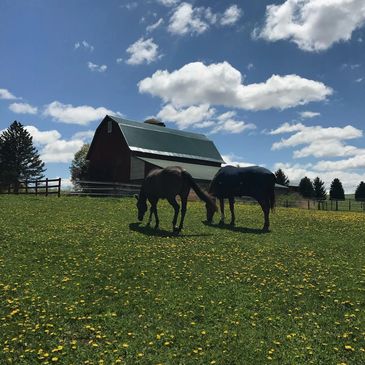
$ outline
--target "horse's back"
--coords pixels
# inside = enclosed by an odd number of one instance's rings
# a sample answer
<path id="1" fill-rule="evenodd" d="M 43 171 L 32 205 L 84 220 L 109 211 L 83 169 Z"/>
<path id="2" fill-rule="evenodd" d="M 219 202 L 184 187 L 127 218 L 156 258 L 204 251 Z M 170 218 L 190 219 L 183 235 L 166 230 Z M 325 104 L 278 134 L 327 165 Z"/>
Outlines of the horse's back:
<path id="1" fill-rule="evenodd" d="M 183 169 L 178 166 L 172 166 L 162 169 L 157 169 L 153 170 L 149 173 L 145 179 L 144 184 L 144 188 L 148 196 L 153 196 L 157 198 L 168 198 L 172 196 L 176 196 L 182 188 L 183 179 L 182 176 Z"/>
<path id="2" fill-rule="evenodd" d="M 246 195 L 251 196 L 255 196 L 265 191 L 265 192 L 274 188 L 276 179 L 274 174 L 268 169 L 258 166 L 241 167 L 225 166 L 220 169 L 215 176 L 211 184 L 210 191 L 213 195 L 224 197 L 235 196 L 242 196 Z"/>

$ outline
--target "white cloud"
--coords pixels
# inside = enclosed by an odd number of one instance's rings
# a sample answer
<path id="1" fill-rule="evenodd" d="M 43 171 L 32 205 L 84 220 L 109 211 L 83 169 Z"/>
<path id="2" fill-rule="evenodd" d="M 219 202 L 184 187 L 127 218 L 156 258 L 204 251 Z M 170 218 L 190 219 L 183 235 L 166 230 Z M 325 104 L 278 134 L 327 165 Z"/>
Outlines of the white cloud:
<path id="1" fill-rule="evenodd" d="M 25 128 L 30 134 L 33 138 L 35 145 L 39 146 L 39 151 L 41 160 L 46 163 L 66 163 L 71 162 L 74 157 L 74 154 L 81 148 L 84 143 L 83 139 L 77 139 L 73 138 L 69 141 L 61 139 L 61 135 L 58 131 L 54 130 L 46 131 L 40 131 L 37 127 L 33 126 L 25 126 Z"/>
<path id="2" fill-rule="evenodd" d="M 207 128 L 211 127 L 210 134 L 221 132 L 228 133 L 240 133 L 246 130 L 251 130 L 256 128 L 255 124 L 251 124 L 235 119 L 236 112 L 232 111 L 227 112 L 220 115 L 216 116 L 216 110 L 206 103 L 198 106 L 191 106 L 187 108 L 176 108 L 171 104 L 166 104 L 161 110 L 156 117 L 165 122 L 172 122 L 176 123 L 179 129 L 184 129 L 189 127 L 198 128 Z"/>
<path id="3" fill-rule="evenodd" d="M 203 33 L 209 29 L 211 25 L 230 26 L 236 23 L 243 13 L 241 9 L 240 10 L 236 4 L 229 7 L 222 13 L 213 13 L 209 7 L 193 7 L 193 5 L 189 3 L 183 2 L 176 8 L 169 21 L 168 30 L 170 33 L 179 35 L 194 34 L 199 34 Z"/>
<path id="4" fill-rule="evenodd" d="M 224 166 L 229 165 L 242 167 L 246 167 L 256 165 L 253 163 L 251 163 L 243 161 L 243 158 L 234 154 L 226 154 L 222 155 L 222 157 L 225 162 L 226 163 L 222 165 Z"/>
<path id="5" fill-rule="evenodd" d="M 37 114 L 39 108 L 31 106 L 30 104 L 24 103 L 13 103 L 9 105 L 9 108 L 12 112 L 20 114 Z"/>
<path id="6" fill-rule="evenodd" d="M 354 30 L 363 26 L 365 22 L 365 5 L 364 0 L 288 0 L 283 3 L 278 5 L 269 5 L 266 9 L 266 18 L 264 27 L 260 30 L 256 29 L 254 33 L 260 37 L 270 41 L 289 40 L 297 44 L 300 49 L 307 51 L 322 51 L 327 49 L 337 42 L 350 40 Z"/>
<path id="7" fill-rule="evenodd" d="M 119 64 L 123 63 L 123 58 L 118 58 L 117 57 L 116 62 Z"/>
<path id="8" fill-rule="evenodd" d="M 201 20 L 203 9 L 201 8 L 194 8 L 191 4 L 183 2 L 185 3 L 180 4 L 171 17 L 169 22 L 168 31 L 175 34 L 183 35 L 189 33 L 195 33 L 200 34 L 207 30 L 209 27 L 208 23 L 202 19 Z"/>
<path id="9" fill-rule="evenodd" d="M 55 101 L 45 106 L 44 114 L 42 115 L 52 117 L 54 120 L 65 123 L 72 124 L 86 125 L 94 121 L 100 120 L 107 115 L 122 115 L 118 112 L 114 112 L 110 110 L 103 107 L 94 108 L 86 105 L 74 107 L 73 105 L 69 104 L 63 104 L 57 101 Z"/>
<path id="10" fill-rule="evenodd" d="M 37 127 L 28 125 L 24 127 L 30 134 L 33 138 L 33 142 L 37 145 L 40 145 L 51 144 L 61 138 L 61 134 L 56 130 L 44 131 L 40 131 Z"/>
<path id="11" fill-rule="evenodd" d="M 313 118 L 321 115 L 320 114 L 319 112 L 303 111 L 304 112 L 300 112 L 299 114 L 302 119 L 308 119 Z"/>
<path id="12" fill-rule="evenodd" d="M 9 100 L 11 100 L 20 99 L 18 98 L 11 93 L 11 92 L 6 89 L 0 89 L 0 99 Z"/>
<path id="13" fill-rule="evenodd" d="M 49 163 L 66 163 L 72 161 L 76 152 L 81 148 L 84 143 L 82 140 L 68 140 L 70 141 L 62 140 L 58 140 L 50 144 L 47 144 L 40 152 L 42 161 Z"/>
<path id="14" fill-rule="evenodd" d="M 299 158 L 311 156 L 320 157 L 330 157 L 350 155 L 355 153 L 356 149 L 355 147 L 345 145 L 341 141 L 362 137 L 362 131 L 350 125 L 343 127 L 330 127 L 326 128 L 319 126 L 313 126 L 307 127 L 300 123 L 298 124 L 292 125 L 285 123 L 277 129 L 270 132 L 270 134 L 274 135 L 282 133 L 294 132 L 294 134 L 287 138 L 282 138 L 280 142 L 275 142 L 272 146 L 272 150 L 277 150 L 290 147 L 292 148 L 302 145 L 308 145 L 302 149 L 294 151 L 294 157 Z"/>
<path id="15" fill-rule="evenodd" d="M 251 123 L 247 123 L 243 121 L 235 120 L 236 112 L 231 111 L 224 113 L 217 117 L 218 121 L 215 127 L 211 130 L 210 134 L 221 132 L 236 134 L 248 130 L 256 129 L 255 125 Z"/>
<path id="16" fill-rule="evenodd" d="M 146 31 L 149 33 L 153 31 L 159 27 L 164 23 L 164 21 L 161 17 L 158 21 L 148 26 L 147 25 Z"/>
<path id="17" fill-rule="evenodd" d="M 74 49 L 78 49 L 81 48 L 91 51 L 91 52 L 94 51 L 94 46 L 93 46 L 86 41 L 84 40 L 80 42 L 76 42 L 74 46 Z"/>
<path id="18" fill-rule="evenodd" d="M 169 7 L 177 5 L 179 2 L 179 0 L 157 0 L 157 2 L 165 6 L 168 6 Z"/>
<path id="19" fill-rule="evenodd" d="M 87 64 L 88 68 L 92 71 L 94 72 L 98 72 L 102 73 L 106 71 L 107 70 L 107 66 L 105 65 L 98 65 L 93 63 L 89 61 Z"/>
<path id="20" fill-rule="evenodd" d="M 206 121 L 213 117 L 215 110 L 207 104 L 196 106 L 192 106 L 185 109 L 176 109 L 173 105 L 169 104 L 164 106 L 157 116 L 160 120 L 167 122 L 172 122 L 176 123 L 179 129 L 184 129 L 193 126 L 199 125 L 201 128 L 201 123 Z"/>
<path id="21" fill-rule="evenodd" d="M 274 135 L 286 133 L 288 133 L 300 131 L 305 129 L 306 127 L 304 124 L 300 123 L 295 124 L 291 124 L 286 122 L 287 123 L 284 123 L 279 127 L 277 129 L 273 130 L 270 131 L 269 134 Z"/>
<path id="22" fill-rule="evenodd" d="M 89 130 L 87 131 L 82 131 L 75 133 L 72 137 L 72 139 L 77 140 L 82 140 L 86 143 L 87 143 L 91 141 L 95 133 L 95 131 L 93 130 Z"/>
<path id="23" fill-rule="evenodd" d="M 220 105 L 250 110 L 263 110 L 273 108 L 284 109 L 311 102 L 325 100 L 327 96 L 332 95 L 332 89 L 320 82 L 306 79 L 296 75 L 288 75 L 284 76 L 272 75 L 266 82 L 254 84 L 244 85 L 242 81 L 243 77 L 239 71 L 231 66 L 228 62 L 213 64 L 207 66 L 200 62 L 188 63 L 180 69 L 172 72 L 158 70 L 153 75 L 138 82 L 139 92 L 161 97 L 165 102 L 169 102 L 176 106 L 186 106 L 203 104 Z"/>
<path id="24" fill-rule="evenodd" d="M 128 47 L 127 51 L 130 55 L 129 59 L 125 62 L 132 65 L 136 65 L 144 63 L 148 64 L 154 61 L 160 57 L 158 54 L 158 45 L 154 43 L 152 38 L 146 39 L 146 40 L 142 37 L 134 43 Z"/>
<path id="25" fill-rule="evenodd" d="M 347 159 L 345 159 L 334 161 L 320 161 L 314 165 L 314 169 L 318 170 L 327 171 L 340 170 L 344 170 L 365 169 L 365 149 L 356 149 L 356 155 Z"/>
<path id="26" fill-rule="evenodd" d="M 235 5 L 233 5 L 228 8 L 225 11 L 220 21 L 220 24 L 224 26 L 225 25 L 232 25 L 236 23 L 242 15 L 242 10 L 237 7 L 239 6 Z"/>

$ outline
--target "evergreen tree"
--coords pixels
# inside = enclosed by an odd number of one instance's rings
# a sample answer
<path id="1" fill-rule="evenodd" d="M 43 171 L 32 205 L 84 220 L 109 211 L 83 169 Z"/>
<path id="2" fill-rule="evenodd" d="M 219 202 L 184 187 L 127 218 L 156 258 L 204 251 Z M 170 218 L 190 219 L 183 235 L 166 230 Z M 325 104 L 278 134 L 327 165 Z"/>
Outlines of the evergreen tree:
<path id="1" fill-rule="evenodd" d="M 84 144 L 81 148 L 80 150 L 75 153 L 74 158 L 70 166 L 71 180 L 74 185 L 76 184 L 78 180 L 87 180 L 89 177 L 89 162 L 86 158 L 90 145 L 88 144 Z"/>
<path id="2" fill-rule="evenodd" d="M 290 181 L 283 171 L 283 170 L 279 168 L 275 173 L 276 178 L 276 182 L 281 185 L 288 186 L 289 186 Z"/>
<path id="3" fill-rule="evenodd" d="M 33 145 L 33 141 L 31 136 L 27 130 L 23 127 L 21 123 L 14 121 L 9 128 L 2 132 L 0 136 L 0 180 L 2 184 L 14 184 L 16 193 L 18 190 L 19 181 L 30 179 L 40 179 L 44 177 L 43 173 L 45 172 L 44 164 L 41 160 L 37 150 Z"/>
<path id="4" fill-rule="evenodd" d="M 342 184 L 338 178 L 336 178 L 332 181 L 330 189 L 330 199 L 337 200 L 345 200 L 344 190 Z"/>
<path id="5" fill-rule="evenodd" d="M 314 197 L 318 200 L 325 200 L 327 196 L 327 194 L 324 186 L 324 182 L 318 177 L 316 177 L 313 182 L 314 193 Z"/>
<path id="6" fill-rule="evenodd" d="M 314 194 L 314 192 L 313 185 L 311 181 L 308 177 L 303 177 L 305 178 L 302 178 L 299 184 L 299 192 L 303 197 L 308 198 L 312 198 Z"/>
<path id="7" fill-rule="evenodd" d="M 360 201 L 365 201 L 365 184 L 362 180 L 355 191 L 355 200 Z"/>

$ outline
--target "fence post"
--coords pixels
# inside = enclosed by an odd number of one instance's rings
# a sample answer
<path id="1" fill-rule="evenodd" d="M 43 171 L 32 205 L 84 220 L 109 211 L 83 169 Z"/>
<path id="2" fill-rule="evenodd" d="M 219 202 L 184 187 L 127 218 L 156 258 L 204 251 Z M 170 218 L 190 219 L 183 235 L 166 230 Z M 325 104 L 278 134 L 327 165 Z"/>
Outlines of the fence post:
<path id="1" fill-rule="evenodd" d="M 46 178 L 46 193 L 45 195 L 47 198 L 48 194 L 48 178 Z"/>
<path id="2" fill-rule="evenodd" d="M 310 210 L 310 201 L 308 199 L 307 203 L 308 207 L 308 210 Z"/>
<path id="3" fill-rule="evenodd" d="M 58 197 L 60 197 L 61 185 L 61 178 L 59 178 L 58 181 Z"/>
<path id="4" fill-rule="evenodd" d="M 351 199 L 349 199 L 349 211 L 351 211 Z"/>
<path id="5" fill-rule="evenodd" d="M 336 211 L 338 211 L 338 200 L 334 201 L 336 202 Z"/>
<path id="6" fill-rule="evenodd" d="M 28 181 L 26 178 L 25 183 L 25 194 L 28 194 Z"/>
<path id="7" fill-rule="evenodd" d="M 35 194 L 37 197 L 38 193 L 38 180 L 35 180 Z"/>

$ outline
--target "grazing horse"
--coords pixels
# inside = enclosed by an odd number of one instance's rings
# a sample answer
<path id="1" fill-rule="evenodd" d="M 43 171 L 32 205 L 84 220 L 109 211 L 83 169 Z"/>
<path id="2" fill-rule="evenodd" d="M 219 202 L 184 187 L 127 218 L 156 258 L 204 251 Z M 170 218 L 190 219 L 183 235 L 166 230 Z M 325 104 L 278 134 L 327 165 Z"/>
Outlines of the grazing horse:
<path id="1" fill-rule="evenodd" d="M 224 224 L 224 199 L 228 197 L 231 214 L 231 225 L 235 225 L 234 202 L 234 197 L 247 196 L 252 197 L 258 201 L 264 213 L 264 222 L 263 231 L 269 231 L 269 217 L 270 207 L 273 211 L 275 204 L 275 193 L 274 191 L 276 179 L 275 175 L 267 169 L 257 166 L 244 167 L 224 166 L 216 174 L 213 179 L 208 190 L 209 194 L 219 199 L 220 205 L 221 217 L 220 224 Z M 212 222 L 214 211 L 206 205 L 208 223 Z"/>
<path id="2" fill-rule="evenodd" d="M 188 195 L 191 187 L 200 199 L 204 201 L 211 211 L 215 212 L 217 209 L 214 199 L 211 197 L 199 187 L 188 172 L 178 166 L 173 166 L 162 169 L 156 169 L 151 171 L 145 179 L 141 187 L 139 196 L 136 196 L 137 200 L 138 218 L 141 222 L 147 210 L 147 198 L 151 205 L 149 219 L 147 225 L 150 225 L 153 213 L 155 217 L 155 229 L 159 228 L 159 221 L 157 211 L 157 204 L 159 199 L 167 199 L 174 209 L 174 214 L 172 223 L 174 232 L 179 232 L 182 230 L 186 211 Z M 180 207 L 176 200 L 178 194 L 181 199 L 181 218 L 179 226 L 176 225 Z"/>

